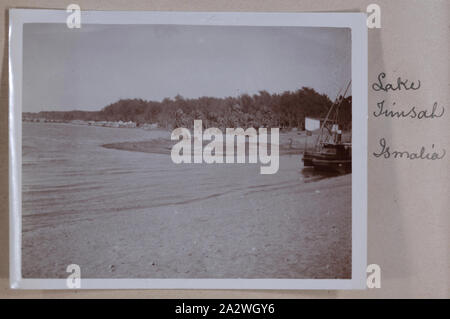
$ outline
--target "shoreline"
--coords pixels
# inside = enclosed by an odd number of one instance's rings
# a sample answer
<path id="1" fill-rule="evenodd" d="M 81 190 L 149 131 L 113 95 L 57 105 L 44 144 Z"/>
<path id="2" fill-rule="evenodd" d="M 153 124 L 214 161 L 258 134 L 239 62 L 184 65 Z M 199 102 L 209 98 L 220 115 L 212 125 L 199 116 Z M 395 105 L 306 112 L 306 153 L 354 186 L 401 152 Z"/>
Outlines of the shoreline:
<path id="1" fill-rule="evenodd" d="M 111 143 L 100 145 L 105 148 L 126 151 L 149 153 L 166 155 L 170 155 L 171 150 L 173 145 L 177 144 L 177 141 L 172 141 L 168 139 L 159 138 L 146 141 L 132 141 L 113 143 Z M 279 151 L 279 155 L 296 155 L 303 154 L 305 150 L 304 148 L 294 147 L 288 142 L 281 143 L 281 138 L 280 140 Z M 314 142 L 307 141 L 307 150 L 312 150 L 314 146 Z M 225 144 L 224 142 L 222 155 L 227 156 L 225 149 Z M 204 147 L 212 141 L 203 141 L 203 147 Z M 248 156 L 248 142 L 246 142 L 246 156 Z M 297 143 L 305 145 L 304 138 L 302 142 Z M 271 144 L 269 142 L 267 145 L 270 150 Z M 235 153 L 236 151 L 236 144 L 235 146 Z"/>
<path id="2" fill-rule="evenodd" d="M 152 124 L 146 124 L 146 126 L 127 126 L 105 125 L 94 125 L 87 122 L 80 123 L 79 121 L 72 122 L 44 121 L 25 121 L 23 122 L 32 123 L 57 124 L 83 126 L 102 128 L 139 129 L 150 132 L 152 131 L 167 132 L 168 139 L 160 138 L 151 138 L 147 140 L 131 141 L 104 144 L 100 145 L 105 148 L 119 150 L 158 154 L 169 155 L 173 145 L 177 142 L 170 140 L 171 130 L 155 126 Z M 279 138 L 279 155 L 298 155 L 302 154 L 306 151 L 313 151 L 318 137 L 318 132 L 314 132 L 308 137 L 305 130 L 301 131 L 294 129 L 280 129 Z M 344 140 L 351 140 L 351 132 L 344 132 L 343 136 Z M 211 142 L 212 141 L 203 141 L 203 147 Z M 271 144 L 267 143 L 269 150 Z M 126 125 L 129 122 L 121 122 Z M 246 145 L 246 152 L 248 152 L 248 148 Z M 119 122 L 110 122 L 114 124 Z M 222 153 L 226 156 L 225 152 Z M 102 122 L 96 122 L 97 124 Z"/>
<path id="3" fill-rule="evenodd" d="M 156 138 L 143 141 L 130 141 L 114 143 L 102 144 L 101 146 L 105 148 L 128 151 L 169 155 L 173 145 L 177 144 L 177 141 L 173 141 L 168 138 Z M 279 155 L 296 155 L 303 154 L 305 150 L 305 145 L 307 151 L 313 150 L 315 146 L 317 135 L 308 136 L 302 131 L 299 132 L 293 131 L 291 132 L 280 132 L 279 137 Z M 225 146 L 225 142 L 224 142 L 222 154 L 226 157 Z M 203 147 L 211 142 L 212 141 L 203 141 Z M 246 140 L 246 155 L 248 155 L 248 143 Z M 267 143 L 268 150 L 271 148 L 271 143 Z M 169 136 L 171 134 L 167 131 Z M 235 151 L 236 149 L 236 143 L 235 145 Z"/>

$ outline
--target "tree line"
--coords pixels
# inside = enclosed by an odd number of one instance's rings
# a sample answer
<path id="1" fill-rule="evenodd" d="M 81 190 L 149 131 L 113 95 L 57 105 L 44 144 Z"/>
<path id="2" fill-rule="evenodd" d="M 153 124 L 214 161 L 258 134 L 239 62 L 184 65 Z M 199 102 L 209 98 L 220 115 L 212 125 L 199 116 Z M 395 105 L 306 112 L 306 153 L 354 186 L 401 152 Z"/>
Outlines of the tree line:
<path id="1" fill-rule="evenodd" d="M 180 95 L 160 101 L 148 101 L 141 99 L 122 99 L 105 107 L 99 111 L 44 111 L 37 113 L 23 113 L 24 118 L 30 119 L 37 118 L 62 122 L 75 120 L 94 121 L 114 121 L 133 122 L 140 126 L 144 124 L 157 123 L 159 127 L 171 129 L 178 127 L 192 128 L 194 119 L 202 120 L 204 126 L 221 128 L 232 127 L 253 128 L 266 127 L 295 128 L 304 129 L 304 117 L 324 118 L 333 102 L 324 94 L 320 94 L 311 88 L 304 87 L 298 90 L 271 94 L 266 91 L 260 91 L 254 95 L 245 94 L 235 97 L 218 98 L 214 97 L 185 98 Z M 343 98 L 339 111 L 339 125 L 346 130 L 351 129 L 351 96 Z"/>

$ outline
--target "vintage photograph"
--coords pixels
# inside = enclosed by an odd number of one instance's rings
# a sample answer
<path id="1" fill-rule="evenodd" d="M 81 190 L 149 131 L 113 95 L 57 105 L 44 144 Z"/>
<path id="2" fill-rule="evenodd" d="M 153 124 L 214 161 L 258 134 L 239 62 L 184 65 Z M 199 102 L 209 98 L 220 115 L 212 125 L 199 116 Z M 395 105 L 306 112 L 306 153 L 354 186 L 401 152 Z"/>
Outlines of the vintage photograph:
<path id="1" fill-rule="evenodd" d="M 69 28 L 64 23 L 24 23 L 23 28 L 23 56 L 21 134 L 21 275 L 26 279 L 68 278 L 68 265 L 76 265 L 81 271 L 81 278 L 102 279 L 128 278 L 193 279 L 352 279 L 352 29 L 340 27 L 142 24 L 84 24 L 79 28 Z"/>

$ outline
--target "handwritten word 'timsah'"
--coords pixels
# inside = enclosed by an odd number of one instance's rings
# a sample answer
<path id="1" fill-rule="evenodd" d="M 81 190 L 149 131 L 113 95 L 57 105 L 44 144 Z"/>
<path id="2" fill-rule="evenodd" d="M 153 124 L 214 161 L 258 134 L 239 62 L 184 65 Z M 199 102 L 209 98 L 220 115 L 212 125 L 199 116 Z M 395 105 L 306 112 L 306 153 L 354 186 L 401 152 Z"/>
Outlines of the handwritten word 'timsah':
<path id="1" fill-rule="evenodd" d="M 407 111 L 402 110 L 400 111 L 396 111 L 390 110 L 384 106 L 385 100 L 377 103 L 378 110 L 373 113 L 374 117 L 378 117 L 383 116 L 389 118 L 400 118 L 423 119 L 430 119 L 439 118 L 443 116 L 445 112 L 445 108 L 441 107 L 438 114 L 438 104 L 436 101 L 431 108 L 431 111 L 427 110 L 422 110 L 418 111 L 415 106 L 411 108 Z M 397 106 L 395 102 L 391 104 L 393 107 Z"/>

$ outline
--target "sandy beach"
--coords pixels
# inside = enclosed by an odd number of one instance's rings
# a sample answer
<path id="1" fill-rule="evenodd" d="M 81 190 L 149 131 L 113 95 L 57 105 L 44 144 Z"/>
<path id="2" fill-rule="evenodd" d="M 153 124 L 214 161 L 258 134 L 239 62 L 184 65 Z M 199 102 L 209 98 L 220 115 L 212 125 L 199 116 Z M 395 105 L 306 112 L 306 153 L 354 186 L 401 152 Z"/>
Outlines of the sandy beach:
<path id="1" fill-rule="evenodd" d="M 317 135 L 307 137 L 305 132 L 290 131 L 280 133 L 279 148 L 279 155 L 297 155 L 302 153 L 306 150 L 312 150 L 314 147 L 317 139 Z M 172 141 L 168 138 L 159 138 L 146 141 L 131 141 L 107 144 L 101 145 L 104 147 L 114 149 L 140 152 L 164 154 L 169 154 L 172 147 L 177 141 Z M 203 141 L 203 145 L 207 144 L 211 141 Z M 269 147 L 270 143 L 268 143 Z"/>
<path id="2" fill-rule="evenodd" d="M 252 201 L 241 201 L 234 196 L 222 196 L 194 203 L 173 206 L 153 211 L 141 211 L 129 216 L 118 213 L 77 222 L 39 228 L 27 234 L 29 243 L 39 243 L 39 250 L 25 245 L 26 259 L 33 260 L 33 267 L 24 267 L 24 275 L 28 277 L 44 277 L 65 276 L 63 269 L 67 265 L 75 262 L 81 266 L 83 277 L 94 278 L 237 278 L 349 278 L 351 274 L 351 212 L 346 208 L 350 206 L 347 199 L 351 191 L 349 175 L 312 183 L 303 188 L 275 189 L 269 194 L 250 191 L 240 196 L 251 197 Z M 328 203 L 319 210 L 311 204 L 311 198 Z"/>
<path id="3" fill-rule="evenodd" d="M 305 131 L 282 131 L 279 135 L 279 155 L 297 155 L 301 154 L 306 150 L 311 152 L 314 148 L 318 136 L 318 132 L 314 132 L 312 136 L 307 136 Z M 113 149 L 151 153 L 164 154 L 169 154 L 172 147 L 177 141 L 172 141 L 168 138 L 156 138 L 145 141 L 130 141 L 105 144 L 101 146 Z M 351 141 L 351 133 L 347 132 L 343 134 L 343 141 Z M 204 141 L 204 146 L 210 142 L 208 141 Z M 170 135 L 167 131 L 166 136 Z M 269 147 L 270 143 L 268 143 Z"/>

